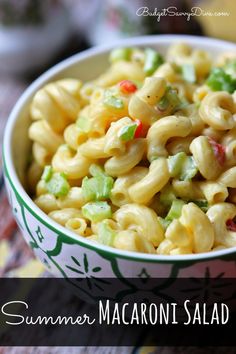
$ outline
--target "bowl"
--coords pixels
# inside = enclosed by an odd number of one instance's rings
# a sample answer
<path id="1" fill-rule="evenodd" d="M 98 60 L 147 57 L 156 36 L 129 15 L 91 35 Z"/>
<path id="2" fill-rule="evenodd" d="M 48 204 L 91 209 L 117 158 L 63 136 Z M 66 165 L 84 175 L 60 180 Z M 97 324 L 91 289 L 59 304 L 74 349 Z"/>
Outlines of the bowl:
<path id="1" fill-rule="evenodd" d="M 36 206 L 24 189 L 24 172 L 26 167 L 30 146 L 27 131 L 30 122 L 29 111 L 29 106 L 32 98 L 36 91 L 48 82 L 66 77 L 73 77 L 85 80 L 93 79 L 103 71 L 108 66 L 108 54 L 111 49 L 117 46 L 138 46 L 142 47 L 151 46 L 163 53 L 169 45 L 177 41 L 184 41 L 196 48 L 207 49 L 213 56 L 223 51 L 230 51 L 235 50 L 235 44 L 219 40 L 193 36 L 161 35 L 159 36 L 149 36 L 126 39 L 109 46 L 96 47 L 75 55 L 53 67 L 31 84 L 18 101 L 11 113 L 6 127 L 3 148 L 4 172 L 7 191 L 13 214 L 25 239 L 34 252 L 36 256 L 52 274 L 58 277 L 71 278 L 79 276 L 92 279 L 107 278 L 129 279 L 133 278 L 142 279 L 157 278 L 161 280 L 194 277 L 199 278 L 236 277 L 236 247 L 212 252 L 192 255 L 170 256 L 164 256 L 123 251 L 93 243 L 85 238 L 78 236 L 55 222 Z"/>

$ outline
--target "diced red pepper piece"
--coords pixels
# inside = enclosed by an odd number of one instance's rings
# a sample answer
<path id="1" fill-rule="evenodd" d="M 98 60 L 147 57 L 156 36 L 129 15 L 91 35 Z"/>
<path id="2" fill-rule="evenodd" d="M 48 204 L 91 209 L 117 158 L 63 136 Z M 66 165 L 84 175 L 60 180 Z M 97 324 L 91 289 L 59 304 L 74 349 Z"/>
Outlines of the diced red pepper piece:
<path id="1" fill-rule="evenodd" d="M 136 128 L 134 137 L 136 138 L 140 138 L 142 136 L 143 132 L 143 125 L 141 121 L 137 119 L 136 121 L 135 119 L 135 122 L 137 126 L 137 128 Z"/>
<path id="2" fill-rule="evenodd" d="M 211 138 L 209 138 L 209 141 L 213 149 L 214 154 L 216 158 L 221 166 L 224 165 L 225 161 L 225 150 L 226 150 L 224 146 L 220 144 L 219 144 L 214 140 Z"/>
<path id="3" fill-rule="evenodd" d="M 123 93 L 128 93 L 126 94 L 134 93 L 137 89 L 137 87 L 132 81 L 128 80 L 124 80 L 119 83 L 120 89 Z"/>
<path id="4" fill-rule="evenodd" d="M 236 224 L 233 219 L 228 219 L 226 222 L 227 229 L 231 231 L 236 232 Z"/>

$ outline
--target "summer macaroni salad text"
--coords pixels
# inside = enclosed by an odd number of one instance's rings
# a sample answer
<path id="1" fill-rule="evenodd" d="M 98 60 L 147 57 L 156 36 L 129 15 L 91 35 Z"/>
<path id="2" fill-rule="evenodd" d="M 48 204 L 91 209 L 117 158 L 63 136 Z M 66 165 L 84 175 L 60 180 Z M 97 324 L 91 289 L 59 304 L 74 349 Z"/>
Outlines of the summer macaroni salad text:
<path id="1" fill-rule="evenodd" d="M 236 213 L 236 53 L 224 53 L 213 59 L 206 51 L 194 49 L 182 42 L 169 46 L 165 59 L 157 50 L 150 48 L 116 48 L 110 54 L 110 68 L 94 81 L 83 83 L 79 79 L 69 78 L 50 83 L 38 91 L 34 97 L 31 106 L 32 123 L 29 129 L 29 136 L 33 143 L 32 148 L 33 160 L 28 171 L 28 183 L 31 194 L 35 196 L 35 203 L 55 221 L 87 239 L 122 250 L 164 255 L 176 255 L 206 252 L 236 246 L 236 224 L 234 220 Z"/>

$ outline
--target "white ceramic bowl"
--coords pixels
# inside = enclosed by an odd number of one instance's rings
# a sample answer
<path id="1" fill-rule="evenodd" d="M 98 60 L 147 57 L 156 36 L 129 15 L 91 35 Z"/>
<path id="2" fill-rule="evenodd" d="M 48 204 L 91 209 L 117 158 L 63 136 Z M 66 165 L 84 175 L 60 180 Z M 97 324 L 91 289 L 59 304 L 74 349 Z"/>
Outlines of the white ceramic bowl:
<path id="1" fill-rule="evenodd" d="M 177 41 L 184 41 L 197 48 L 208 50 L 213 56 L 221 52 L 235 50 L 234 44 L 214 39 L 190 36 L 163 35 L 142 37 L 125 40 L 108 47 L 96 47 L 76 55 L 62 62 L 46 72 L 33 83 L 29 87 L 21 97 L 15 106 L 8 120 L 4 138 L 4 163 L 5 179 L 12 210 L 26 240 L 42 263 L 55 275 L 69 278 L 78 276 L 91 277 L 112 277 L 123 278 L 145 276 L 162 278 L 203 277 L 207 274 L 215 278 L 221 273 L 226 277 L 236 277 L 236 247 L 229 249 L 213 252 L 193 255 L 171 256 L 165 256 L 142 254 L 119 250 L 93 243 L 61 226 L 52 220 L 34 204 L 23 188 L 23 182 L 30 144 L 27 135 L 27 130 L 30 122 L 29 111 L 29 105 L 33 96 L 37 90 L 48 82 L 66 77 L 73 77 L 85 80 L 93 79 L 103 71 L 108 65 L 108 52 L 115 46 L 151 46 L 163 53 L 169 45 Z"/>

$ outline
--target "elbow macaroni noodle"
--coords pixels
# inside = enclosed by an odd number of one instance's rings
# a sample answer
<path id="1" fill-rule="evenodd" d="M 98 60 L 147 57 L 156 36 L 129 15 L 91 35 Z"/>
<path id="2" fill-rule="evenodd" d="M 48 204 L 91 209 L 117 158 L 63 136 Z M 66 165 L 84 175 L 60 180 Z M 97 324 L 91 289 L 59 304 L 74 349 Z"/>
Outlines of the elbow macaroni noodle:
<path id="1" fill-rule="evenodd" d="M 190 133 L 192 125 L 191 126 L 191 121 L 188 117 L 176 116 L 169 116 L 163 118 L 159 120 L 151 126 L 149 130 L 147 135 L 148 151 L 147 156 L 149 161 L 152 161 L 152 159 L 161 156 L 168 156 L 168 152 L 165 146 L 168 140 L 173 137 L 186 137 Z"/>
<path id="2" fill-rule="evenodd" d="M 236 166 L 236 88 L 227 90 L 227 86 L 220 86 L 226 75 L 217 82 L 215 87 L 209 84 L 210 75 L 216 70 L 224 70 L 228 63 L 236 63 L 236 56 L 223 55 L 213 59 L 206 51 L 195 49 L 184 43 L 176 43 L 169 48 L 164 59 L 154 49 L 122 48 L 111 52 L 109 69 L 93 81 L 82 83 L 79 79 L 67 78 L 49 83 L 40 89 L 33 98 L 30 109 L 32 121 L 29 130 L 33 158 L 27 172 L 28 188 L 38 206 L 54 220 L 78 236 L 85 237 L 92 242 L 100 243 L 123 250 L 161 255 L 178 255 L 208 252 L 236 246 Z"/>
<path id="3" fill-rule="evenodd" d="M 154 195 L 160 191 L 167 183 L 169 180 L 170 176 L 169 174 L 167 162 L 165 158 L 160 158 L 155 160 L 150 164 L 149 171 L 146 176 L 144 176 L 141 180 L 129 187 L 128 192 L 132 201 L 136 203 L 144 204 L 148 204 Z"/>
<path id="4" fill-rule="evenodd" d="M 230 130 L 236 126 L 235 115 L 236 110 L 232 95 L 226 92 L 213 92 L 206 95 L 202 101 L 199 109 L 199 113 L 203 121 L 211 127 L 217 130 Z"/>
<path id="5" fill-rule="evenodd" d="M 63 79 L 65 80 L 60 80 L 54 83 L 50 83 L 37 92 L 33 99 L 31 107 L 31 116 L 33 120 L 46 120 L 51 127 L 55 132 L 63 132 L 68 123 L 75 121 L 75 120 L 80 109 L 80 105 L 79 94 L 82 83 L 78 80 L 72 79 Z"/>

